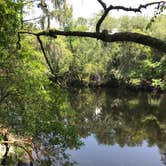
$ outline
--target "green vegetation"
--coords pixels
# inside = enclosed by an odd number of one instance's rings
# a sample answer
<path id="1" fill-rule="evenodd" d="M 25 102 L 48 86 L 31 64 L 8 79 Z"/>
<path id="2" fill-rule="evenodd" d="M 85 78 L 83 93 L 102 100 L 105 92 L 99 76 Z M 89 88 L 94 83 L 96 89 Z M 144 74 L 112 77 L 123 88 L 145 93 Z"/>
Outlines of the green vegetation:
<path id="1" fill-rule="evenodd" d="M 77 112 L 72 108 L 73 103 L 69 102 L 68 94 L 61 89 L 60 86 L 64 87 L 79 86 L 103 86 L 112 87 L 123 86 L 135 89 L 140 89 L 166 91 L 166 54 L 143 45 L 132 43 L 121 42 L 113 43 L 108 43 L 98 40 L 90 38 L 69 36 L 54 36 L 54 39 L 47 36 L 35 36 L 32 32 L 37 33 L 42 30 L 50 30 L 52 19 L 58 24 L 58 29 L 65 32 L 74 31 L 94 31 L 98 18 L 102 15 L 100 13 L 90 19 L 80 18 L 74 21 L 72 13 L 72 7 L 67 5 L 66 0 L 52 0 L 50 4 L 54 7 L 53 9 L 47 8 L 47 4 L 43 1 L 34 4 L 29 0 L 0 0 L 0 122 L 0 128 L 7 128 L 14 137 L 20 136 L 27 137 L 32 137 L 36 140 L 49 135 L 49 143 L 60 146 L 64 158 L 67 158 L 64 152 L 67 147 L 79 147 L 81 144 L 79 140 L 80 136 L 79 129 L 77 126 Z M 141 16 L 130 17 L 126 16 L 115 18 L 108 16 L 104 21 L 101 27 L 101 31 L 107 30 L 109 34 L 130 31 L 153 36 L 166 41 L 166 35 L 165 31 L 166 23 L 166 16 L 160 14 L 147 30 L 147 26 L 150 20 Z M 35 4 L 42 10 L 42 16 L 38 19 L 30 20 L 24 20 L 27 10 L 31 10 Z M 149 115 L 143 119 L 144 123 L 150 120 L 155 120 L 155 117 Z M 93 102 L 93 97 L 87 95 L 88 103 Z M 17 34 L 24 31 L 29 32 L 29 34 Z M 7 139 L 5 134 L 1 140 Z M 77 108 L 84 109 L 79 104 Z M 118 99 L 115 104 L 121 102 Z M 89 108 L 94 106 L 92 104 Z"/>
<path id="2" fill-rule="evenodd" d="M 140 87 L 146 85 L 165 90 L 165 58 L 166 55 L 164 53 L 157 51 L 145 46 L 133 43 L 105 43 L 93 39 L 70 37 L 66 39 L 68 43 L 68 48 L 72 53 L 73 57 L 71 65 L 68 70 L 69 78 L 74 80 L 75 79 L 82 81 L 86 84 L 95 85 L 99 86 L 105 84 L 111 85 L 113 83 L 126 84 L 132 86 L 136 86 Z M 146 25 L 148 24 L 149 20 L 146 18 L 139 16 L 132 17 L 126 16 L 118 18 L 107 17 L 107 18 L 103 23 L 101 29 L 108 29 L 109 34 L 115 31 L 126 32 L 124 31 L 138 32 L 144 34 L 150 34 L 157 37 L 162 36 L 162 39 L 165 40 L 165 32 L 162 27 L 165 22 L 165 15 L 160 15 L 148 30 L 146 30 Z M 96 18 L 89 20 L 83 19 L 81 24 L 81 17 L 75 23 L 74 30 L 78 30 L 87 31 L 95 28 L 95 23 Z M 92 26 L 87 26 L 90 24 Z M 161 28 L 163 30 L 158 30 Z M 110 27 L 110 29 L 107 28 Z"/>
<path id="3" fill-rule="evenodd" d="M 161 155 L 165 156 L 166 148 L 165 150 L 166 128 L 166 114 L 165 109 L 166 105 L 165 101 L 166 95 L 156 96 L 152 94 L 131 92 L 123 89 L 104 89 L 106 90 L 99 89 L 95 90 L 85 88 L 87 89 L 70 89 L 70 91 L 59 89 L 55 89 L 52 91 L 54 95 L 54 110 L 43 110 L 39 111 L 31 110 L 26 112 L 26 115 L 22 114 L 17 109 L 12 115 L 12 113 L 7 116 L 2 113 L 0 114 L 1 122 L 9 121 L 8 122 L 7 126 L 13 126 L 10 130 L 10 139 L 12 138 L 17 141 L 11 145 L 13 147 L 7 160 L 7 163 L 13 165 L 17 163 L 24 164 L 20 162 L 27 161 L 27 160 L 24 156 L 27 151 L 31 152 L 33 149 L 33 158 L 32 163 L 43 166 L 58 163 L 61 165 L 68 164 L 74 164 L 65 153 L 66 148 L 78 148 L 81 144 L 77 139 L 78 137 L 86 138 L 92 134 L 96 139 L 99 144 L 112 146 L 117 144 L 121 147 L 129 146 L 130 147 L 140 146 L 147 142 L 148 146 L 156 146 L 160 149 Z M 18 136 L 26 132 L 28 132 L 23 138 Z M 57 118 L 62 120 L 57 124 Z M 25 149 L 20 148 L 21 144 Z M 34 140 L 30 139 L 32 135 Z M 36 153 L 39 156 L 35 157 Z M 43 160 L 42 156 L 46 157 Z M 54 118 L 56 114 L 58 117 Z M 19 142 L 24 141 L 22 144 Z M 2 139 L 0 136 L 0 142 Z"/>
<path id="4" fill-rule="evenodd" d="M 78 37 L 74 37 L 69 35 L 69 37 L 58 36 L 58 38 L 54 39 L 46 37 L 42 37 L 42 42 L 45 53 L 43 52 L 49 69 L 51 73 L 49 77 L 51 80 L 63 86 L 105 86 L 109 87 L 111 86 L 115 87 L 124 86 L 137 90 L 142 89 L 150 91 L 166 91 L 166 68 L 165 70 L 166 56 L 164 53 L 146 46 L 134 43 L 119 42 L 115 43 L 108 43 L 90 38 Z M 96 24 L 103 13 L 98 14 L 91 19 L 79 18 L 74 21 L 72 14 L 72 7 L 67 5 L 66 1 L 59 1 L 60 5 L 53 10 L 44 10 L 40 2 L 38 7 L 42 7 L 43 15 L 40 19 L 40 24 L 36 25 L 27 21 L 23 24 L 24 28 L 19 30 L 33 31 L 37 33 L 40 29 L 45 30 L 50 30 L 51 19 L 53 19 L 57 22 L 59 30 L 66 32 L 71 31 L 79 31 L 84 32 L 91 31 L 95 31 Z M 137 33 L 154 37 L 156 37 L 165 41 L 166 37 L 165 32 L 165 15 L 160 14 L 152 23 L 150 19 L 140 16 L 135 16 L 131 17 L 127 16 L 123 16 L 119 18 L 114 18 L 108 15 L 103 22 L 100 28 L 101 31 L 107 30 L 107 34 L 113 34 L 116 32 L 128 32 Z M 39 45 L 35 38 L 31 39 L 25 36 L 25 39 L 21 39 L 22 42 L 30 40 L 33 41 L 36 48 L 29 43 L 29 47 L 33 48 L 31 53 L 37 50 L 41 57 L 36 63 L 43 64 L 44 59 L 41 54 Z M 22 43 L 21 42 L 22 48 L 27 50 Z M 49 71 L 46 71 L 46 65 L 45 67 L 45 72 L 49 75 Z"/>

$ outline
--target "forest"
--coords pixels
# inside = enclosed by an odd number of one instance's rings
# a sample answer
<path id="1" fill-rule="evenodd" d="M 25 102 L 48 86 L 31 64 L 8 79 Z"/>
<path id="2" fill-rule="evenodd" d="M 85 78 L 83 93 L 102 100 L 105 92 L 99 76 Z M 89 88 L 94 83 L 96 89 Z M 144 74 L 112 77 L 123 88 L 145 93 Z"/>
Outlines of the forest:
<path id="1" fill-rule="evenodd" d="M 89 87 L 93 89 L 108 88 L 120 88 L 129 89 L 134 92 L 147 91 L 153 94 L 164 94 L 166 90 L 166 16 L 164 13 L 165 7 L 165 1 L 156 2 L 143 5 L 138 8 L 126 8 L 122 6 L 111 6 L 107 7 L 103 1 L 99 0 L 95 1 L 103 7 L 103 10 L 99 12 L 92 17 L 87 19 L 80 17 L 74 20 L 73 13 L 73 8 L 64 0 L 54 0 L 50 1 L 40 0 L 0 0 L 0 113 L 1 117 L 0 128 L 0 140 L 8 141 L 9 139 L 7 135 L 9 131 L 15 135 L 20 135 L 29 137 L 38 135 L 43 132 L 47 134 L 53 130 L 59 133 L 54 141 L 60 143 L 63 148 L 75 144 L 80 147 L 80 133 L 74 132 L 79 129 L 72 126 L 77 123 L 75 119 L 77 117 L 71 108 L 69 103 L 63 100 L 62 94 L 64 93 L 62 89 L 85 88 Z M 135 16 L 126 16 L 114 17 L 108 14 L 110 10 L 123 10 L 127 12 L 138 12 L 139 14 Z M 141 15 L 141 9 L 153 5 L 157 5 L 152 18 L 146 17 Z M 41 16 L 30 19 L 25 18 L 29 15 L 34 7 L 41 11 Z M 4 143 L 6 148 L 6 156 L 8 152 L 8 143 Z M 68 121 L 64 120 L 67 116 Z M 2 162 L 6 163 L 5 158 Z M 12 126 L 18 126 L 13 129 Z"/>
<path id="2" fill-rule="evenodd" d="M 100 21 L 103 16 L 102 12 L 96 14 L 93 18 L 87 19 L 83 18 L 73 19 L 72 6 L 67 5 L 66 1 L 59 1 L 52 2 L 55 7 L 54 10 L 49 11 L 46 2 L 42 1 L 39 3 L 28 1 L 1 1 L 1 8 L 1 76 L 1 100 L 14 93 L 18 93 L 19 85 L 22 84 L 29 86 L 34 83 L 34 88 L 38 84 L 44 87 L 44 82 L 48 82 L 48 78 L 52 81 L 66 87 L 73 86 L 114 86 L 116 87 L 121 86 L 130 87 L 134 89 L 139 89 L 163 91 L 166 89 L 165 77 L 166 69 L 166 57 L 164 49 L 159 47 L 165 40 L 165 24 L 166 26 L 165 15 L 161 13 L 164 9 L 164 4 L 158 4 L 154 18 L 147 18 L 140 15 L 136 16 L 122 16 L 118 18 L 114 18 L 109 15 L 103 20 L 101 25 L 99 26 Z M 153 44 L 144 43 L 140 44 L 144 38 L 139 41 L 129 42 L 125 42 L 126 39 L 119 39 L 123 42 L 108 42 L 102 38 L 105 33 L 114 35 L 118 34 L 122 35 L 127 32 L 132 33 L 135 39 L 137 34 L 151 37 L 151 40 L 155 39 L 160 41 Z M 24 20 L 25 15 L 34 5 L 38 5 L 41 9 L 43 13 L 41 17 L 28 20 Z M 81 37 L 76 37 L 71 31 L 87 33 L 95 31 L 95 29 L 99 29 L 102 35 L 101 40 L 95 40 L 92 36 L 87 39 L 86 34 Z M 53 18 L 57 25 L 61 36 L 59 36 L 50 28 Z M 130 34 L 125 37 L 130 38 Z"/>

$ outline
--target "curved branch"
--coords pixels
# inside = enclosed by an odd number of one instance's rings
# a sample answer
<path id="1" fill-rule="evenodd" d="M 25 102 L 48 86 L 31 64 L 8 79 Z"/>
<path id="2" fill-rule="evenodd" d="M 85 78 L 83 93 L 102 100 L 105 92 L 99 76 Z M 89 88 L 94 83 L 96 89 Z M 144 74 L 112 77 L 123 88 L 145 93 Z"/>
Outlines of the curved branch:
<path id="1" fill-rule="evenodd" d="M 99 39 L 105 42 L 133 42 L 145 45 L 155 49 L 157 49 L 161 51 L 166 52 L 166 42 L 159 39 L 157 39 L 157 38 L 142 34 L 129 32 L 122 32 L 111 34 L 107 34 L 107 35 L 103 33 L 97 32 L 89 32 L 71 31 L 62 31 L 51 29 L 53 30 L 44 31 L 38 32 L 40 33 L 24 32 L 19 32 L 19 34 L 29 34 L 37 36 L 49 36 L 55 38 L 55 36 L 59 35 L 64 36 L 71 36 L 84 37 L 88 37 L 92 38 Z"/>
<path id="2" fill-rule="evenodd" d="M 104 9 L 105 11 L 106 9 L 107 8 L 105 3 L 101 0 L 97 0 L 102 6 Z"/>
<path id="3" fill-rule="evenodd" d="M 43 36 L 39 34 L 41 33 L 26 32 L 22 31 L 23 32 L 18 32 L 18 40 L 16 44 L 16 46 L 19 50 L 21 47 L 21 43 L 20 45 L 21 39 L 20 33 L 21 34 L 27 34 L 36 36 L 37 39 L 40 45 L 42 53 L 43 53 L 45 60 L 50 70 L 51 74 L 55 75 L 54 74 L 54 71 L 48 58 L 44 48 L 42 40 L 41 41 L 40 36 Z M 57 38 L 58 37 L 54 34 L 52 34 L 51 37 Z M 46 34 L 45 36 L 47 36 Z M 51 35 L 47 35 L 49 36 Z"/>
<path id="4" fill-rule="evenodd" d="M 106 9 L 103 14 L 98 21 L 96 25 L 96 32 L 99 32 L 100 31 L 100 27 L 102 23 L 108 14 L 110 10 L 108 10 Z"/>
<path id="5" fill-rule="evenodd" d="M 134 8 L 121 6 L 113 6 L 111 5 L 106 9 L 111 10 L 121 10 L 128 11 L 137 12 L 141 12 L 141 9 L 145 8 L 143 9 L 145 9 L 150 6 L 155 5 L 165 5 L 166 3 L 165 1 L 160 1 L 156 2 L 148 3 L 144 5 L 141 4 L 141 6 L 140 4 L 138 8 Z"/>
<path id="6" fill-rule="evenodd" d="M 54 71 L 51 65 L 51 63 L 50 63 L 45 51 L 45 50 L 43 46 L 42 40 L 41 40 L 39 35 L 36 35 L 37 39 L 38 40 L 43 54 L 47 64 L 51 72 L 51 74 L 55 75 L 54 74 Z"/>
<path id="7" fill-rule="evenodd" d="M 166 1 L 162 1 L 156 2 L 148 3 L 144 5 L 139 5 L 139 7 L 135 8 L 121 6 L 117 6 L 109 5 L 109 7 L 107 7 L 105 3 L 101 0 L 97 0 L 102 6 L 104 10 L 104 13 L 103 14 L 98 21 L 96 25 L 96 32 L 99 32 L 100 31 L 100 27 L 105 18 L 111 10 L 123 10 L 129 12 L 127 11 L 136 12 L 141 12 L 141 9 L 145 8 L 145 9 L 149 6 L 156 5 L 161 6 L 159 5 L 164 6 L 166 3 Z"/>

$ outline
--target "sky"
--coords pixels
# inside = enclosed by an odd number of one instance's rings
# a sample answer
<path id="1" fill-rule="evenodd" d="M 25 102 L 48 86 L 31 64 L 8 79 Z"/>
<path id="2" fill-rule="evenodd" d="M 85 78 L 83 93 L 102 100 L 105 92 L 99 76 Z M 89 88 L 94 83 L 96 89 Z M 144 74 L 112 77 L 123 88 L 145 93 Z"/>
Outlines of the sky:
<path id="1" fill-rule="evenodd" d="M 67 0 L 67 3 L 73 6 L 73 15 L 76 20 L 78 17 L 91 18 L 93 17 L 95 13 L 98 13 L 101 9 L 102 11 L 102 6 L 96 1 L 98 0 Z M 159 1 L 161 0 L 103 0 L 103 2 L 104 2 L 109 6 L 111 2 L 111 5 L 115 5 L 129 7 L 133 7 L 137 8 L 140 4 L 145 4 L 150 2 Z M 40 16 L 42 12 L 41 11 L 39 8 L 35 7 L 34 7 L 31 12 L 31 14 L 27 13 L 29 14 L 25 15 L 25 20 L 35 18 Z M 109 14 L 114 17 L 118 17 L 124 15 L 136 15 L 136 13 L 132 12 L 127 12 L 120 10 L 118 11 L 114 10 L 109 12 Z M 154 16 L 154 6 L 150 7 L 149 6 L 147 10 L 143 9 L 141 15 L 143 16 L 147 16 L 151 17 Z M 51 0 L 47 0 L 49 1 Z"/>
<path id="2" fill-rule="evenodd" d="M 102 9 L 101 5 L 96 1 L 98 0 L 67 0 L 67 3 L 71 4 L 73 6 L 73 10 L 74 18 L 83 17 L 87 18 L 91 17 L 96 13 Z M 156 0 L 103 0 L 103 2 L 105 2 L 108 6 L 111 2 L 112 5 L 121 5 L 127 7 L 137 7 L 141 4 L 145 4 L 151 2 L 158 1 Z M 111 15 L 117 17 L 115 16 L 128 15 L 135 15 L 135 13 L 131 12 L 118 11 L 118 12 L 114 10 L 110 12 Z M 141 10 L 143 11 L 142 15 L 147 16 L 153 16 L 154 14 L 154 7 L 148 7 L 148 10 Z"/>

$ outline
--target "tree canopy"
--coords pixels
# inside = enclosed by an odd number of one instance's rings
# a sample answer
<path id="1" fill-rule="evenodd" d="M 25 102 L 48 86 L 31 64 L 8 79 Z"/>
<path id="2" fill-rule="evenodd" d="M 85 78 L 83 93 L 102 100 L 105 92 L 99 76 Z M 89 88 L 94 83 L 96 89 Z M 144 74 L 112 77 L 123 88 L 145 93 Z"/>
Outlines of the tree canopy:
<path id="1" fill-rule="evenodd" d="M 67 31 L 60 31 L 52 29 L 50 31 L 50 16 L 51 12 L 49 13 L 47 6 L 48 5 L 43 6 L 42 4 L 46 4 L 46 2 L 45 1 L 41 1 L 38 5 L 42 8 L 43 12 L 48 18 L 47 24 L 48 24 L 47 30 L 36 33 L 28 32 L 19 32 L 19 34 L 23 33 L 27 33 L 32 34 L 38 37 L 43 36 L 57 37 L 55 35 L 72 36 L 85 37 L 89 37 L 99 39 L 105 42 L 115 42 L 119 41 L 124 42 L 124 41 L 129 42 L 133 42 L 138 43 L 149 46 L 153 48 L 158 49 L 164 52 L 166 51 L 166 42 L 148 35 L 144 35 L 139 33 L 125 32 L 121 33 L 109 34 L 107 28 L 106 30 L 101 32 L 100 28 L 107 15 L 108 15 L 111 10 L 123 10 L 129 12 L 136 12 L 141 13 L 141 10 L 150 6 L 154 5 L 158 6 L 156 8 L 156 13 L 155 17 L 161 13 L 165 8 L 165 1 L 161 1 L 149 3 L 142 5 L 142 4 L 137 8 L 128 7 L 120 6 L 114 6 L 110 4 L 108 7 L 102 0 L 97 0 L 98 3 L 103 7 L 103 11 L 96 24 L 96 31 L 94 32 L 74 31 L 69 30 Z M 60 9 L 61 3 L 65 3 L 63 5 L 63 10 L 64 14 L 66 12 L 67 14 L 67 6 L 66 1 L 62 2 L 63 1 L 58 1 L 53 3 L 58 4 L 59 4 L 59 6 L 55 5 L 55 7 L 59 7 Z M 64 21 L 66 16 L 62 14 L 62 16 L 58 15 L 56 17 L 61 23 L 63 19 Z M 44 6 L 44 9 L 47 9 L 47 13 L 43 8 Z M 64 25 L 69 23 L 66 22 L 67 23 L 63 23 Z M 150 20 L 153 21 L 154 19 Z M 42 27 L 44 27 L 43 24 Z"/>
<path id="2" fill-rule="evenodd" d="M 152 49 L 144 47 L 149 51 L 150 54 L 161 54 L 162 66 L 164 62 L 164 54 L 166 50 L 166 45 L 164 27 L 165 22 L 164 19 L 165 15 L 161 13 L 165 10 L 165 1 L 158 1 L 145 4 L 141 4 L 136 8 L 120 6 L 107 5 L 101 0 L 97 0 L 96 3 L 99 3 L 103 9 L 98 15 L 91 19 L 79 18 L 76 22 L 73 18 L 72 13 L 72 7 L 65 1 L 52 1 L 49 3 L 46 1 L 40 1 L 36 3 L 35 1 L 26 1 L 32 5 L 36 5 L 41 9 L 43 14 L 36 20 L 40 21 L 37 23 L 35 18 L 32 20 L 24 20 L 24 28 L 18 31 L 18 38 L 17 45 L 20 49 L 23 34 L 35 36 L 40 46 L 46 62 L 52 74 L 56 78 L 60 79 L 58 75 L 62 74 L 64 78 L 71 80 L 83 80 L 87 80 L 86 73 L 80 71 L 87 66 L 91 66 L 89 70 L 94 70 L 96 64 L 90 64 L 85 63 L 77 65 L 77 61 L 84 61 L 78 51 L 84 44 L 82 51 L 87 50 L 91 51 L 91 48 L 84 43 L 89 42 L 94 43 L 94 47 L 98 45 L 97 43 L 104 43 L 100 45 L 109 46 L 101 48 L 105 53 L 107 57 L 105 63 L 103 59 L 103 54 L 100 58 L 100 50 L 97 56 L 93 56 L 94 60 L 99 58 L 103 63 L 99 65 L 97 70 L 105 71 L 101 73 L 103 74 L 90 74 L 89 77 L 96 77 L 92 79 L 97 79 L 105 81 L 104 77 L 110 77 L 108 73 L 112 73 L 116 79 L 122 78 L 126 80 L 127 78 L 123 74 L 128 75 L 129 80 L 140 78 L 141 82 L 146 79 L 145 84 L 150 80 L 149 84 L 157 86 L 155 80 L 164 80 L 164 72 L 163 67 L 159 67 L 161 69 L 155 69 L 162 71 L 156 78 L 146 78 L 149 72 L 145 73 L 146 69 L 140 71 L 141 73 L 135 71 L 132 73 L 138 73 L 129 76 L 126 70 L 130 71 L 131 66 L 126 68 L 121 66 L 126 66 L 124 56 L 122 56 L 123 62 L 119 58 L 120 54 L 128 54 L 128 60 L 132 59 L 132 55 L 137 53 L 140 54 L 148 54 L 138 48 L 145 50 L 143 46 L 138 46 L 133 43 L 141 44 L 152 48 Z M 156 8 L 155 15 L 150 19 L 139 16 L 133 17 L 127 17 L 114 18 L 109 15 L 109 12 L 113 10 L 122 10 L 129 12 L 141 13 L 142 10 L 154 5 Z M 51 53 L 52 48 L 60 36 L 62 37 L 66 44 L 66 48 L 70 51 L 73 58 L 70 58 L 65 62 L 62 57 L 56 56 L 57 52 L 55 51 Z M 135 61 L 134 59 L 135 68 L 140 68 L 141 61 L 134 55 Z M 68 69 L 62 73 L 60 71 L 63 67 L 59 65 L 63 61 Z M 49 37 L 51 41 L 47 46 L 44 44 L 46 40 L 42 37 Z M 57 28 L 50 27 L 51 23 L 51 20 L 57 23 Z M 36 26 L 34 29 L 29 31 L 26 27 L 30 25 Z M 112 66 L 112 72 L 106 72 L 110 67 L 104 68 L 107 66 Z M 131 47 L 135 47 L 135 51 L 131 52 Z M 88 60 L 90 61 L 90 55 L 86 55 Z M 107 43 L 117 43 L 116 46 Z M 49 8 L 52 2 L 53 8 Z M 68 37 L 65 40 L 63 37 L 64 36 Z M 119 47 L 119 52 L 115 49 Z M 23 11 L 26 8 L 22 6 Z M 96 54 L 95 52 L 91 52 L 91 54 Z M 162 28 L 164 32 L 160 32 Z M 150 63 L 154 63 L 152 59 Z M 73 72 L 73 64 L 75 68 Z M 99 75 L 103 77 L 99 79 Z M 156 66 L 159 63 L 155 62 Z M 148 70 L 153 72 L 153 69 Z M 117 64 L 115 66 L 111 63 Z M 83 51 L 82 54 L 86 54 Z M 101 70 L 99 66 L 102 66 Z M 122 73 L 122 69 L 125 71 Z M 122 65 L 119 64 L 121 61 Z M 77 49 L 78 46 L 81 47 Z M 116 53 L 113 51 L 116 50 Z M 154 82 L 151 80 L 154 79 Z M 148 64 L 144 65 L 144 67 Z"/>
<path id="3" fill-rule="evenodd" d="M 3 128 L 0 132 L 3 136 L 4 141 L 8 141 L 6 131 L 10 131 L 13 135 L 31 137 L 39 137 L 44 133 L 44 137 L 49 136 L 49 141 L 56 145 L 60 145 L 63 154 L 65 148 L 74 146 L 72 144 L 80 145 L 79 137 L 79 133 L 74 131 L 79 130 L 76 125 L 78 121 L 82 121 L 82 114 L 78 119 L 77 114 L 73 109 L 72 105 L 84 110 L 86 114 L 84 107 L 87 103 L 93 108 L 96 101 L 95 97 L 88 94 L 77 96 L 86 102 L 79 103 L 75 97 L 69 103 L 70 94 L 65 93 L 59 86 L 67 88 L 82 86 L 89 87 L 125 87 L 135 91 L 144 90 L 152 91 L 154 93 L 166 91 L 166 16 L 163 11 L 165 10 L 165 1 L 154 2 L 141 5 L 137 8 L 129 8 L 121 6 L 106 5 L 103 0 L 96 0 L 104 9 L 91 18 L 81 18 L 74 19 L 72 6 L 68 5 L 66 0 L 0 0 L 0 104 L 0 129 Z M 140 15 L 134 16 L 128 16 L 114 17 L 108 14 L 112 10 L 123 10 L 127 12 L 136 12 L 140 13 L 142 9 L 153 5 L 156 5 L 156 14 L 151 18 L 145 17 Z M 152 121 L 162 126 L 162 118 L 155 107 L 152 115 L 145 111 L 140 118 L 137 112 L 134 118 L 139 121 L 143 119 L 141 128 L 137 126 L 141 133 L 144 129 L 144 122 Z M 135 101 L 128 101 L 126 106 L 126 97 L 119 99 L 118 96 L 115 100 L 111 98 L 112 106 L 109 101 L 105 101 L 110 108 L 114 107 L 118 104 L 124 108 L 129 107 L 127 114 L 121 114 L 121 109 L 119 115 L 126 116 L 122 119 L 125 126 L 130 119 L 128 117 L 132 112 L 130 108 Z M 30 15 L 29 11 L 34 10 L 35 6 L 42 14 L 38 17 L 27 19 L 25 15 Z M 107 117 L 97 119 L 102 127 L 106 124 L 101 121 L 107 122 Z M 139 109 L 144 103 L 136 104 L 136 109 Z M 118 127 L 115 110 L 115 128 Z M 89 113 L 86 118 L 92 118 L 93 114 Z M 164 96 L 160 106 L 162 106 L 165 99 Z M 150 108 L 154 108 L 155 100 Z M 131 131 L 135 129 L 128 126 Z M 9 146 L 5 143 L 7 150 Z M 75 95 L 73 89 L 71 93 Z M 100 140 L 100 135 L 96 137 Z M 152 137 L 147 135 L 145 138 Z M 147 114 L 147 117 L 142 117 Z"/>

